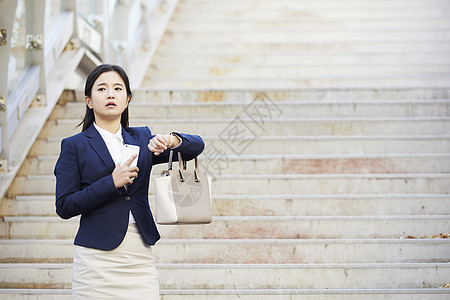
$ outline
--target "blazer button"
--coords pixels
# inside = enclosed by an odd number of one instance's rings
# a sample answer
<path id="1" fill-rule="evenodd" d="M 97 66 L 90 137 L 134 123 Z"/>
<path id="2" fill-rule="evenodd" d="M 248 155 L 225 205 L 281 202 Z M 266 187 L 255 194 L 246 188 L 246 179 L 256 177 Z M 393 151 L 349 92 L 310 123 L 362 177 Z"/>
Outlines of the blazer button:
<path id="1" fill-rule="evenodd" d="M 130 201 L 131 199 L 128 195 L 125 199 L 126 201 Z"/>

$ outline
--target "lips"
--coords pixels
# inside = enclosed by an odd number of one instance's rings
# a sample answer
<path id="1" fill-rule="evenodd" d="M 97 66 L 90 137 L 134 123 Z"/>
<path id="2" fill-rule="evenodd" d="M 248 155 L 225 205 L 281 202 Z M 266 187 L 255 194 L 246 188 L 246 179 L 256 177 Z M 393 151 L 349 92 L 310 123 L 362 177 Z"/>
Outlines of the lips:
<path id="1" fill-rule="evenodd" d="M 116 107 L 117 105 L 113 102 L 108 102 L 106 105 L 106 107 Z"/>

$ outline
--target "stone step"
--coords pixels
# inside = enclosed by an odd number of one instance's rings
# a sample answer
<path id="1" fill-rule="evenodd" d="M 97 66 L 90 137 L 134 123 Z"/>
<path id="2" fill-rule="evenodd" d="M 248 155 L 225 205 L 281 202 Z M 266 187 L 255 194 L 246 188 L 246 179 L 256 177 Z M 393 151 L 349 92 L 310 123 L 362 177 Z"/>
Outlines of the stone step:
<path id="1" fill-rule="evenodd" d="M 189 8 L 195 8 L 199 10 L 218 7 L 222 8 L 223 7 L 229 10 L 245 8 L 246 9 L 252 8 L 257 10 L 272 9 L 300 8 L 307 9 L 312 9 L 314 8 L 323 10 L 330 9 L 337 10 L 347 8 L 345 9 L 372 8 L 387 8 L 397 9 L 402 8 L 406 5 L 411 8 L 418 8 L 440 6 L 445 6 L 446 2 L 443 0 L 432 0 L 428 1 L 424 0 L 413 0 L 409 1 L 405 0 L 400 0 L 394 3 L 384 0 L 375 3 L 368 1 L 347 0 L 344 4 L 340 3 L 338 4 L 330 0 L 312 1 L 303 1 L 305 2 L 303 6 L 299 3 L 291 0 L 267 1 L 255 6 L 258 1 L 245 1 L 231 0 L 229 1 L 230 5 L 226 6 L 221 1 L 195 0 L 188 0 L 179 4 L 179 7 L 184 9 Z"/>
<path id="2" fill-rule="evenodd" d="M 135 118 L 130 122 L 132 126 L 149 126 L 152 132 L 168 132 L 172 131 L 194 133 L 202 136 L 213 135 L 219 135 L 225 131 L 235 132 L 236 128 L 240 131 L 248 132 L 257 135 L 263 134 L 267 136 L 312 135 L 387 135 L 391 134 L 404 135 L 412 134 L 419 135 L 433 134 L 438 135 L 450 134 L 450 117 L 404 118 L 292 118 L 271 118 L 263 119 L 256 117 L 248 118 L 205 118 L 185 119 L 181 118 L 171 119 L 141 119 Z M 80 129 L 75 126 L 79 123 L 77 119 L 60 119 L 47 121 L 39 136 L 53 137 L 68 136 L 78 133 Z"/>
<path id="3" fill-rule="evenodd" d="M 406 289 L 402 288 L 394 289 L 330 289 L 325 289 L 189 289 L 185 290 L 181 289 L 165 289 L 159 290 L 163 300 L 181 300 L 191 299 L 202 300 L 217 299 L 219 300 L 244 298 L 250 300 L 270 300 L 274 299 L 283 300 L 290 300 L 294 297 L 301 297 L 301 299 L 310 300 L 319 298 L 325 300 L 349 299 L 358 300 L 364 300 L 368 298 L 378 300 L 421 300 L 425 297 L 430 300 L 444 299 L 450 292 L 448 289 L 436 288 L 416 288 Z M 6 299 L 10 300 L 23 299 L 24 295 L 35 297 L 41 300 L 67 300 L 72 299 L 70 289 L 0 289 L 0 299 Z"/>
<path id="4" fill-rule="evenodd" d="M 283 78 L 282 74 L 274 74 L 270 77 L 254 77 L 250 78 L 244 77 L 237 77 L 217 78 L 209 76 L 192 78 L 174 79 L 169 78 L 159 79 L 153 79 L 146 77 L 141 85 L 146 86 L 151 86 L 158 89 L 169 89 L 175 86 L 179 88 L 194 88 L 203 89 L 210 88 L 214 89 L 219 88 L 245 88 L 250 86 L 258 89 L 269 88 L 277 88 L 288 89 L 292 87 L 303 87 L 316 88 L 329 87 L 333 88 L 337 87 L 350 89 L 354 87 L 361 88 L 367 87 L 396 88 L 413 88 L 418 86 L 429 88 L 439 88 L 448 86 L 448 77 L 444 76 L 434 77 L 435 76 L 422 77 L 412 77 L 406 76 L 400 77 L 391 77 L 387 76 L 379 77 L 355 77 L 351 78 L 339 77 L 318 78 L 302 77 L 287 77 Z"/>
<path id="5" fill-rule="evenodd" d="M 71 300 L 72 298 L 71 292 L 72 292 L 70 288 L 64 289 L 56 289 L 52 288 L 46 289 L 40 289 L 36 288 L 28 289 L 21 289 L 8 288 L 4 289 L 0 289 L 0 299 L 11 300 L 15 300 L 24 299 L 25 296 L 27 299 L 50 300 Z"/>
<path id="6" fill-rule="evenodd" d="M 448 41 L 450 37 L 450 33 L 446 31 L 435 31 L 430 34 L 430 30 L 420 30 L 409 36 L 411 30 L 394 31 L 358 31 L 349 31 L 345 32 L 339 31 L 315 31 L 317 32 L 304 31 L 295 35 L 289 32 L 285 33 L 281 31 L 275 32 L 272 36 L 265 32 L 255 31 L 250 32 L 190 32 L 169 34 L 165 34 L 163 46 L 168 47 L 182 43 L 192 42 L 193 47 L 197 47 L 206 41 L 212 45 L 237 44 L 243 43 L 255 45 L 274 44 L 282 45 L 285 44 L 326 44 L 330 43 L 337 44 L 342 44 L 349 43 L 353 44 L 366 43 L 370 44 L 375 43 L 386 43 L 390 42 L 397 43 L 406 43 L 414 41 L 421 43 L 429 42 L 434 43 L 444 42 Z M 360 69 L 354 69 L 360 72 Z M 316 74 L 312 72 L 307 74 Z M 152 71 L 151 69 L 146 72 Z"/>
<path id="7" fill-rule="evenodd" d="M 194 233 L 196 229 L 195 225 L 189 226 L 160 226 L 163 237 L 168 237 L 199 238 L 280 238 L 287 239 L 308 238 L 329 238 L 333 239 L 360 238 L 394 238 L 408 235 L 417 236 L 430 236 L 450 231 L 450 218 L 446 215 L 434 216 L 299 216 L 278 216 L 220 217 L 215 217 L 213 224 L 202 226 L 201 233 Z"/>
<path id="8" fill-rule="evenodd" d="M 169 25 L 167 31 L 170 34 L 176 34 L 182 32 L 220 32 L 229 31 L 234 32 L 263 31 L 272 34 L 276 32 L 289 32 L 292 34 L 308 31 L 316 32 L 320 30 L 323 31 L 340 30 L 344 32 L 353 31 L 373 31 L 377 30 L 381 31 L 396 30 L 422 30 L 427 29 L 431 31 L 438 30 L 446 30 L 450 24 L 448 19 L 441 18 L 437 19 L 421 18 L 409 18 L 385 20 L 381 19 L 368 19 L 363 22 L 351 19 L 337 20 L 332 19 L 324 20 L 310 18 L 306 19 L 289 20 L 281 19 L 269 21 L 267 20 L 255 20 L 249 21 L 242 19 L 236 19 L 235 22 L 216 22 L 212 23 L 202 19 L 193 20 L 189 22 L 183 20 L 173 19 Z"/>
<path id="9" fill-rule="evenodd" d="M 409 173 L 387 174 L 290 174 L 236 175 L 217 175 L 206 171 L 212 178 L 212 194 L 285 194 L 287 190 L 291 194 L 370 194 L 374 193 L 413 194 L 421 194 L 448 193 L 450 185 L 450 173 Z M 7 194 L 9 198 L 18 195 L 48 195 L 54 193 L 56 181 L 54 175 L 30 175 L 26 176 L 16 176 Z M 153 185 L 150 186 L 151 193 L 153 193 Z M 160 175 L 152 175 L 153 178 Z"/>
<path id="10" fill-rule="evenodd" d="M 295 194 L 300 194 L 304 193 L 313 194 L 384 193 L 403 193 L 414 194 L 449 193 L 450 173 L 410 173 L 388 174 L 291 174 L 235 175 L 219 175 L 206 171 L 213 180 L 212 194 L 282 194 L 288 191 Z M 9 197 L 19 195 L 46 195 L 54 193 L 55 181 L 54 175 L 28 175 L 26 176 L 16 176 L 8 192 Z M 160 175 L 153 174 L 152 178 Z M 153 194 L 153 185 L 150 190 Z"/>
<path id="11" fill-rule="evenodd" d="M 373 216 L 227 216 L 223 217 L 215 216 L 212 223 L 207 225 L 186 225 L 180 226 L 160 225 L 159 229 L 162 237 L 170 239 L 182 237 L 188 239 L 282 239 L 355 239 L 390 238 L 397 238 L 409 235 L 419 237 L 438 235 L 442 233 L 450 232 L 450 215 L 375 215 Z M 4 222 L 0 222 L 0 238 L 6 239 L 74 239 L 78 226 L 78 217 L 67 220 L 63 220 L 58 217 L 4 217 Z"/>
<path id="12" fill-rule="evenodd" d="M 291 240 L 267 239 L 162 239 L 152 248 L 152 252 L 157 262 L 162 263 L 278 263 L 383 263 L 391 262 L 406 263 L 428 262 L 445 263 L 449 261 L 450 257 L 449 247 L 450 243 L 449 239 L 307 239 L 295 239 Z M 11 239 L 13 240 L 0 240 L 0 263 L 68 263 L 72 262 L 74 250 L 73 240 L 39 240 L 35 239 L 25 240 Z"/>
<path id="13" fill-rule="evenodd" d="M 239 144 L 235 141 L 225 135 L 217 137 L 203 136 L 206 146 L 202 155 L 207 159 L 217 159 L 221 168 L 226 167 L 227 161 L 227 155 L 242 155 L 250 153 L 253 155 L 261 155 L 280 154 L 280 148 L 284 155 L 345 155 L 358 154 L 387 155 L 392 154 L 437 153 L 448 153 L 450 148 L 450 136 L 436 135 L 414 135 L 402 136 L 398 135 L 370 136 L 341 136 L 337 135 L 331 136 L 283 136 L 277 142 L 277 147 L 273 147 L 273 136 L 254 135 L 242 136 Z M 62 137 L 54 138 L 38 138 L 29 152 L 30 157 L 34 157 L 44 155 L 59 155 Z"/>
<path id="14" fill-rule="evenodd" d="M 446 64 L 450 63 L 450 58 L 446 52 L 439 52 L 438 50 L 434 52 L 423 52 L 417 53 L 413 52 L 405 53 L 376 53 L 372 52 L 366 53 L 326 52 L 322 51 L 317 53 L 309 52 L 303 52 L 280 55 L 275 53 L 271 54 L 258 54 L 252 55 L 245 52 L 226 55 L 221 53 L 212 54 L 181 53 L 176 55 L 168 53 L 157 53 L 153 63 L 158 67 L 164 68 L 166 67 L 205 66 L 223 66 L 243 64 L 249 66 L 256 66 L 287 65 L 296 64 L 320 66 L 331 65 L 338 66 L 362 64 L 378 65 L 379 64 L 435 64 L 439 63 Z M 450 27 L 450 24 L 445 26 Z"/>
<path id="15" fill-rule="evenodd" d="M 226 162 L 223 168 L 219 169 L 217 158 L 206 153 L 199 156 L 200 170 L 222 174 L 323 174 L 331 173 L 336 174 L 355 173 L 416 173 L 420 172 L 433 173 L 450 173 L 450 154 L 445 153 L 437 154 L 407 154 L 385 155 L 317 155 L 313 156 L 301 155 L 282 155 L 278 154 L 266 155 L 227 155 Z M 59 155 L 45 155 L 47 156 L 30 157 L 24 161 L 17 175 L 52 175 L 54 168 Z M 166 163 L 152 167 L 152 174 L 158 174 L 167 169 Z M 191 163 L 188 168 L 193 168 Z"/>
<path id="16" fill-rule="evenodd" d="M 433 215 L 450 214 L 450 196 L 445 194 L 342 194 L 319 195 L 213 195 L 213 215 L 218 216 L 336 216 L 361 215 Z M 55 216 L 55 195 L 31 195 L 29 196 L 18 196 L 12 199 L 4 198 L 1 204 L 1 211 L 3 216 Z M 151 207 L 154 207 L 154 196 L 150 194 Z"/>
<path id="17" fill-rule="evenodd" d="M 177 289 L 181 287 L 185 289 L 321 289 L 329 288 L 342 289 L 356 288 L 363 289 L 398 288 L 437 288 L 448 281 L 450 274 L 450 264 L 446 263 L 347 263 L 340 264 L 157 264 L 161 289 Z M 67 289 L 71 287 L 72 264 L 0 264 L 0 288 L 50 288 Z"/>
<path id="18" fill-rule="evenodd" d="M 248 10 L 274 10 L 299 9 L 304 10 L 308 9 L 321 10 L 333 10 L 366 9 L 398 9 L 403 8 L 406 6 L 411 9 L 414 8 L 420 9 L 432 7 L 445 7 L 448 3 L 443 0 L 432 0 L 428 1 L 424 0 L 398 0 L 394 2 L 385 0 L 373 2 L 374 1 L 366 1 L 348 0 L 343 3 L 337 3 L 330 0 L 312 1 L 307 1 L 299 2 L 287 0 L 267 1 L 261 3 L 257 1 L 245 1 L 231 0 L 226 3 L 219 1 L 197 0 L 191 0 L 187 1 L 184 1 L 177 5 L 178 9 L 183 11 L 193 9 L 201 11 L 210 9 L 219 11 Z"/>
<path id="19" fill-rule="evenodd" d="M 228 88 L 214 89 L 210 87 L 202 89 L 184 89 L 173 86 L 166 89 L 158 89 L 144 86 L 133 91 L 133 103 L 138 102 L 151 102 L 164 105 L 171 104 L 201 103 L 204 102 L 213 103 L 222 102 L 226 103 L 239 101 L 242 103 L 249 103 L 255 100 L 261 101 L 266 104 L 271 108 L 276 104 L 287 102 L 304 103 L 304 101 L 332 101 L 336 102 L 361 101 L 380 101 L 381 104 L 386 100 L 390 101 L 397 100 L 403 101 L 408 100 L 423 100 L 443 99 L 448 100 L 450 91 L 450 87 L 446 86 L 438 88 L 409 87 L 400 87 L 388 88 L 380 86 L 358 87 L 339 88 L 330 86 L 326 87 L 318 88 L 301 87 L 297 85 L 284 89 L 277 89 L 266 86 L 261 89 L 252 88 L 248 86 L 244 88 Z M 72 91 L 76 99 L 84 99 L 83 93 L 79 91 Z M 71 100 L 75 99 L 71 96 Z"/>
<path id="20" fill-rule="evenodd" d="M 184 119 L 217 118 L 235 118 L 239 116 L 243 117 L 252 109 L 260 109 L 262 114 L 273 108 L 281 111 L 284 118 L 385 118 L 411 118 L 450 117 L 450 100 L 403 100 L 357 101 L 312 101 L 290 102 L 271 102 L 271 106 L 267 107 L 258 102 L 247 102 L 179 103 L 155 103 L 137 102 L 133 101 L 129 107 L 131 121 L 135 118 L 151 118 L 156 120 L 170 118 L 177 116 Z M 83 118 L 85 111 L 85 102 L 69 102 L 64 105 L 57 105 L 51 115 L 49 120 L 64 119 L 73 119 L 78 116 L 78 121 Z"/>
<path id="21" fill-rule="evenodd" d="M 222 193 L 237 194 L 282 194 L 289 190 L 292 193 L 304 193 L 313 194 L 330 193 L 334 194 L 345 193 L 343 194 L 354 193 L 360 194 L 369 193 L 410 193 L 412 194 L 417 193 L 421 194 L 428 193 L 448 193 L 450 185 L 450 174 L 445 173 L 441 174 L 435 174 L 430 174 L 293 174 L 281 175 L 277 174 L 251 175 L 222 175 L 214 177 L 213 186 L 213 193 L 224 194 Z"/>
<path id="22" fill-rule="evenodd" d="M 362 194 L 336 195 L 330 194 L 328 195 L 217 195 L 213 198 L 215 201 L 213 205 L 214 215 L 219 216 L 247 215 L 254 216 L 262 215 L 271 216 L 281 215 L 288 216 L 329 216 L 352 215 L 406 215 L 450 214 L 450 196 L 447 194 L 430 194 L 426 195 L 416 194 Z"/>
<path id="23" fill-rule="evenodd" d="M 418 19 L 446 19 L 446 11 L 449 7 L 448 3 L 444 4 L 441 3 L 437 5 L 422 5 L 418 7 L 411 7 L 404 4 L 399 6 L 395 9 L 389 7 L 383 6 L 371 9 L 367 7 L 350 7 L 342 4 L 339 9 L 334 9 L 326 5 L 320 6 L 324 9 L 308 8 L 308 6 L 295 8 L 285 7 L 278 9 L 266 9 L 262 10 L 244 9 L 239 9 L 235 8 L 226 10 L 221 10 L 214 6 L 210 6 L 212 9 L 198 9 L 197 5 L 193 5 L 191 9 L 181 9 L 174 12 L 173 18 L 179 21 L 193 21 L 198 20 L 209 21 L 213 24 L 219 21 L 224 22 L 238 20 L 245 20 L 245 22 L 251 22 L 263 20 L 270 21 L 286 20 L 304 21 L 325 19 L 323 20 L 339 20 L 344 19 L 355 20 L 379 20 Z"/>
<path id="24" fill-rule="evenodd" d="M 368 32 L 367 30 L 342 30 L 338 29 L 330 30 L 304 30 L 299 32 L 276 30 L 272 30 L 272 34 L 257 29 L 252 31 L 240 31 L 234 32 L 227 30 L 216 32 L 200 31 L 168 32 L 164 35 L 163 42 L 167 44 L 184 42 L 188 41 L 194 45 L 207 41 L 212 44 L 235 43 L 246 42 L 244 43 L 265 44 L 270 43 L 274 44 L 295 43 L 335 43 L 358 42 L 374 43 L 381 42 L 415 41 L 422 42 L 431 42 L 448 41 L 450 34 L 447 30 L 431 30 L 427 29 L 415 30 L 413 35 L 410 29 L 404 30 L 398 30 L 394 29 L 388 30 L 372 30 Z"/>
<path id="25" fill-rule="evenodd" d="M 227 163 L 221 165 L 217 163 L 218 157 L 210 156 L 208 151 L 204 154 L 199 156 L 201 169 L 205 170 L 217 175 L 236 174 L 262 174 L 341 174 L 376 173 L 380 174 L 391 173 L 417 173 L 421 172 L 434 173 L 446 173 L 450 171 L 450 154 L 414 154 L 374 155 L 321 155 L 304 156 L 300 155 L 228 155 L 226 159 L 222 159 Z M 167 168 L 164 164 L 155 166 L 153 174 L 159 174 Z"/>
<path id="26" fill-rule="evenodd" d="M 285 54 L 314 53 L 327 51 L 333 53 L 340 51 L 360 53 L 366 52 L 367 53 L 409 53 L 413 52 L 418 53 L 434 51 L 449 51 L 450 47 L 450 42 L 446 41 L 432 41 L 426 40 L 422 41 L 416 40 L 412 41 L 406 40 L 400 40 L 395 42 L 374 42 L 368 43 L 364 41 L 338 42 L 331 42 L 327 43 L 323 42 L 311 43 L 281 43 L 277 44 L 265 43 L 247 43 L 244 41 L 236 44 L 222 43 L 208 43 L 207 41 L 191 44 L 185 41 L 179 43 L 177 42 L 163 43 L 159 46 L 159 51 L 168 54 L 176 55 L 186 53 L 196 53 L 196 55 L 211 54 L 233 54 L 245 52 L 246 53 L 254 53 L 255 55 L 268 54 L 275 54 L 280 55 Z"/>
<path id="27" fill-rule="evenodd" d="M 417 64 L 413 65 L 391 64 L 376 65 L 370 64 L 360 65 L 297 65 L 293 63 L 289 65 L 247 65 L 242 63 L 238 65 L 234 64 L 224 65 L 208 65 L 198 66 L 194 64 L 186 66 L 179 66 L 153 65 L 148 70 L 149 75 L 148 78 L 152 80 L 163 79 L 171 79 L 202 78 L 210 76 L 216 78 L 238 77 L 241 78 L 270 78 L 277 74 L 285 78 L 299 78 L 338 77 L 342 78 L 349 77 L 382 77 L 389 73 L 389 76 L 409 77 L 448 76 L 450 73 L 450 65 L 438 64 L 425 64 L 421 65 Z"/>
<path id="28" fill-rule="evenodd" d="M 0 204 L 0 210 L 3 216 L 56 216 L 55 199 L 54 195 L 34 195 L 30 196 L 18 196 L 14 198 L 3 198 Z"/>

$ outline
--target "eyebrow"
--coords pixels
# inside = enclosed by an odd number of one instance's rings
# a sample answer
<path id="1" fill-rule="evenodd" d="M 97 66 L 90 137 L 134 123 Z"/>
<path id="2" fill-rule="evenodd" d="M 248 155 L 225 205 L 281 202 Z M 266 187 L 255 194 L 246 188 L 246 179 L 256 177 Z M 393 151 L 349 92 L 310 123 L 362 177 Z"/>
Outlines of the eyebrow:
<path id="1" fill-rule="evenodd" d="M 96 85 L 96 86 L 107 85 L 106 83 L 102 82 L 101 82 Z M 113 85 L 117 85 L 124 86 L 122 83 L 118 82 L 113 84 Z"/>

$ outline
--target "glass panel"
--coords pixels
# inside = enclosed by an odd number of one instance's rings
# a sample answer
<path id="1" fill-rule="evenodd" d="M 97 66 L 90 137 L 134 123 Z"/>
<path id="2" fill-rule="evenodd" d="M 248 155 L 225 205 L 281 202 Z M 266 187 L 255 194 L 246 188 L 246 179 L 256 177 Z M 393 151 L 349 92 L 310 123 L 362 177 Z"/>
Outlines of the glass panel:
<path id="1" fill-rule="evenodd" d="M 138 31 L 142 16 L 142 2 L 137 0 L 132 1 L 126 1 L 123 5 L 118 2 L 116 2 L 114 11 L 112 16 L 109 16 L 109 29 L 108 42 L 112 44 L 116 52 L 121 53 L 122 51 L 126 51 L 133 45 L 130 45 Z"/>
<path id="2" fill-rule="evenodd" d="M 78 14 L 87 22 L 94 28 L 98 27 L 102 24 L 103 20 L 102 11 L 103 1 L 82 0 L 78 0 L 77 5 Z"/>
<path id="3" fill-rule="evenodd" d="M 141 21 L 142 15 L 141 17 L 142 11 L 141 3 L 139 1 L 135 1 L 131 7 L 130 6 L 130 11 L 128 16 L 129 18 L 129 27 L 125 37 L 122 37 L 122 41 L 123 40 L 128 38 L 128 42 L 130 42 L 133 38 L 136 33 Z"/>
<path id="4" fill-rule="evenodd" d="M 8 64 L 8 95 L 10 95 L 12 91 L 18 82 L 20 78 L 24 72 L 26 67 L 25 62 L 26 43 L 25 4 L 25 0 L 18 0 L 14 20 L 11 36 L 11 53 Z"/>
<path id="5" fill-rule="evenodd" d="M 46 1 L 45 12 L 45 25 L 44 23 L 46 36 L 48 36 L 59 15 L 61 11 L 61 1 L 59 0 L 48 0 Z"/>

